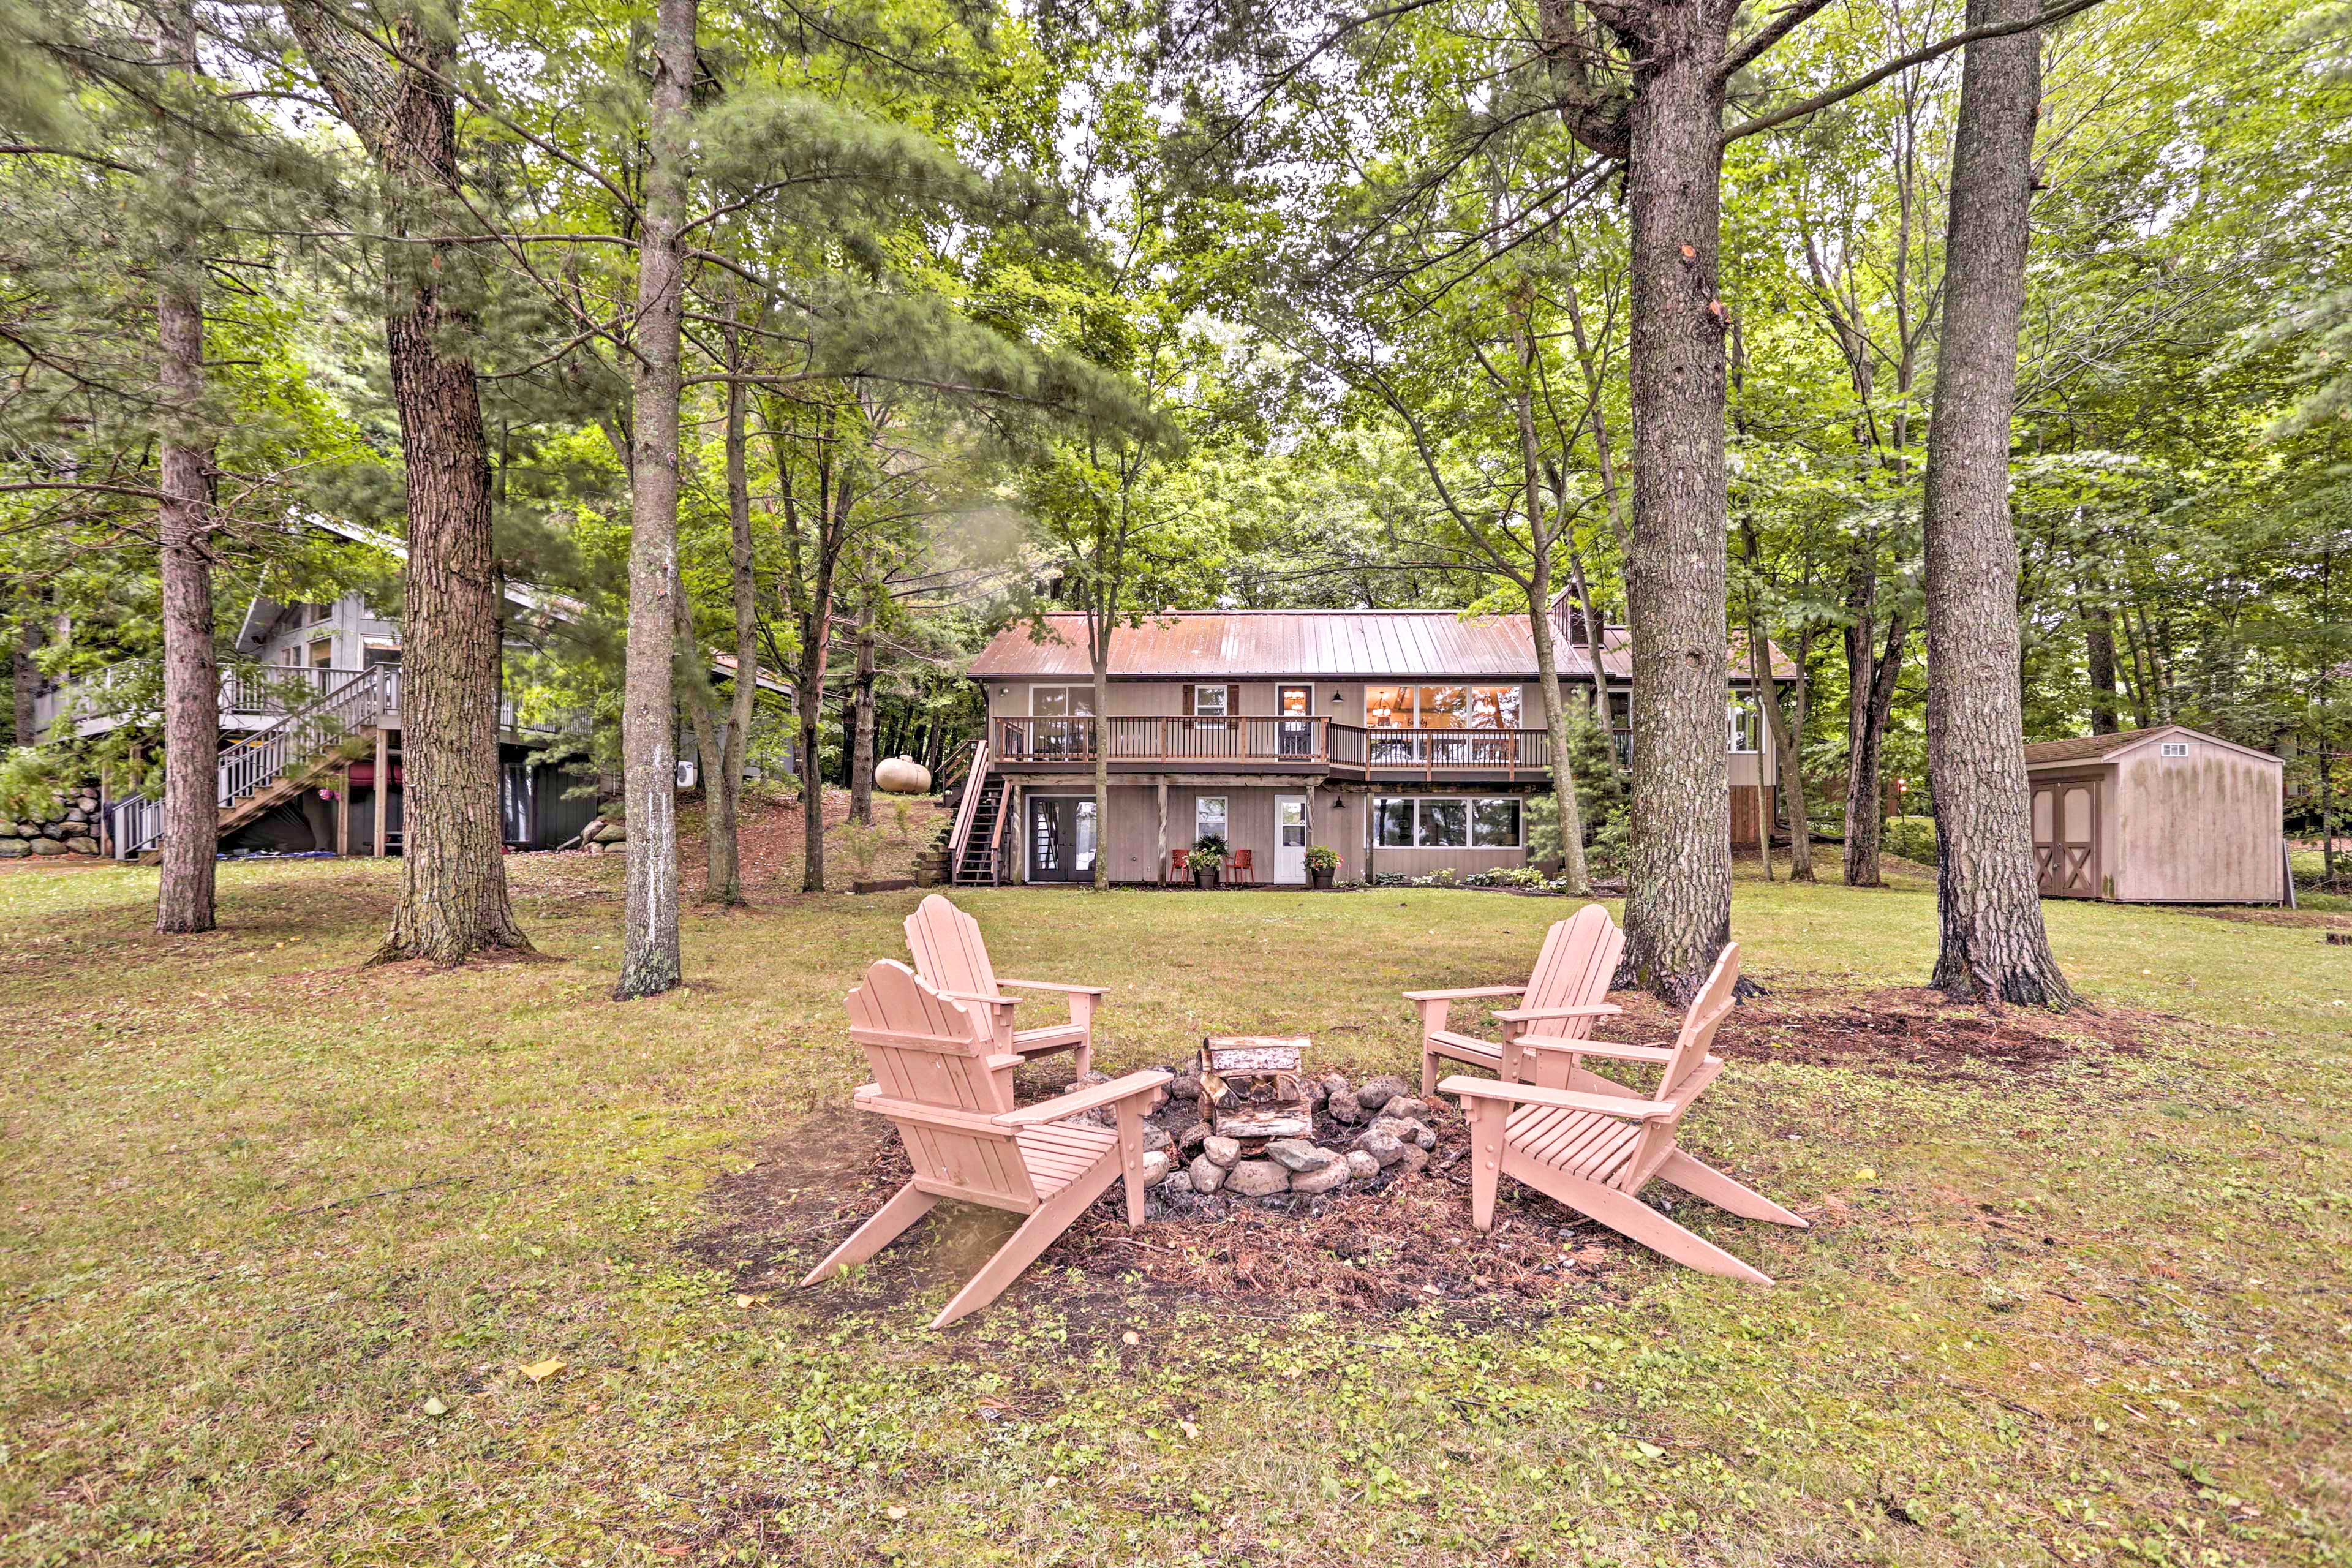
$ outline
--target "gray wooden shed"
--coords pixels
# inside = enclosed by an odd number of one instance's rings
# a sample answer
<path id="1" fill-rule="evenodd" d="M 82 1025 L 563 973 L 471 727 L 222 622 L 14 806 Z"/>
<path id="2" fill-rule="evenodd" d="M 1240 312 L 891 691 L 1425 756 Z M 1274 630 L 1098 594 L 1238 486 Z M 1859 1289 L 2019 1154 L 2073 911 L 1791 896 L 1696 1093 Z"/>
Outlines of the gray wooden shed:
<path id="1" fill-rule="evenodd" d="M 2283 763 L 2280 758 L 2181 726 L 2166 726 L 2025 746 L 2035 849 L 2043 895 L 2150 903 L 2279 903 L 2287 898 L 2283 842 Z"/>

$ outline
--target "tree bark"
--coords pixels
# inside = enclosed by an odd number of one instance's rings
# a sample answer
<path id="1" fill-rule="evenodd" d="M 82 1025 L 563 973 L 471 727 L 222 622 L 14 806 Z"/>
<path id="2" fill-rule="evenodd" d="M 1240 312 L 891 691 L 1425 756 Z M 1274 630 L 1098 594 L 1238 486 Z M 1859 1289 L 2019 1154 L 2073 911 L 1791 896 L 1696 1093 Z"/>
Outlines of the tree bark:
<path id="1" fill-rule="evenodd" d="M 387 247 L 386 350 L 405 458 L 408 541 L 401 696 L 404 847 L 400 897 L 375 963 L 416 958 L 454 964 L 480 951 L 531 949 L 513 918 L 504 871 L 498 744 L 501 606 L 492 539 L 492 496 L 486 437 L 470 350 L 477 311 L 466 290 L 473 265 L 460 243 L 399 244 Z M 450 32 L 430 26 L 413 10 L 395 16 L 392 33 L 404 62 L 387 66 L 374 47 L 308 0 L 288 0 L 285 17 L 340 114 L 373 154 L 384 175 L 394 235 L 442 232 L 460 189 Z"/>
<path id="2" fill-rule="evenodd" d="M 13 681 L 15 744 L 30 747 L 39 742 L 36 703 L 40 674 L 32 656 L 37 647 L 36 627 L 29 616 L 19 625 L 11 654 Z"/>
<path id="3" fill-rule="evenodd" d="M 855 636 L 856 662 L 850 761 L 851 820 L 870 826 L 872 822 L 873 775 L 876 763 L 876 713 L 877 644 L 875 626 L 874 584 L 862 581 Z"/>
<path id="4" fill-rule="evenodd" d="M 1902 652 L 1909 632 L 1908 618 L 1899 610 L 1888 616 L 1883 650 L 1871 650 L 1867 623 L 1847 630 L 1849 670 L 1849 759 L 1843 875 L 1847 886 L 1875 887 L 1884 885 L 1880 858 L 1884 823 L 1883 743 L 1900 673 Z"/>
<path id="5" fill-rule="evenodd" d="M 2016 544 L 2009 510 L 2009 464 L 2018 337 L 2024 300 L 2034 136 L 2040 92 L 2040 30 L 2032 29 L 1968 46 L 1956 135 L 1948 236 L 1944 324 L 1925 489 L 1929 770 L 1937 816 L 1940 952 L 1929 984 L 1957 999 L 2066 1007 L 2076 1000 L 2050 952 L 2038 890 L 2022 749 Z M 2032 16 L 2039 0 L 1969 0 L 1969 26 Z"/>
<path id="6" fill-rule="evenodd" d="M 1695 994 L 1729 936 L 1731 874 L 1727 752 L 1724 717 L 1728 692 L 1725 315 L 1717 283 L 1720 211 L 1721 68 L 1730 7 L 1696 0 L 1658 0 L 1641 10 L 1627 186 L 1632 226 L 1631 384 L 1636 481 L 1628 581 L 1632 663 L 1631 873 L 1622 973 L 1677 1004 Z"/>
<path id="7" fill-rule="evenodd" d="M 632 535 L 629 565 L 631 609 L 625 663 L 622 739 L 627 767 L 627 852 L 622 966 L 614 994 L 623 1000 L 664 993 L 678 985 L 681 973 L 677 839 L 674 668 L 679 489 L 681 362 L 688 99 L 694 75 L 698 0 L 660 0 L 656 12 L 647 163 L 640 244 L 631 428 Z"/>
<path id="8" fill-rule="evenodd" d="M 2084 639 L 2086 677 L 2089 689 L 2092 727 L 2095 734 L 2113 734 L 2119 730 L 2120 707 L 2112 612 L 2105 602 L 2085 585 L 2077 585 L 2077 605 Z"/>
<path id="9" fill-rule="evenodd" d="M 1782 708 L 1777 679 L 1771 667 L 1769 640 L 1762 625 L 1752 614 L 1749 627 L 1751 669 L 1780 777 L 1782 796 L 1790 825 L 1792 881 L 1811 883 L 1816 879 L 1811 859 L 1808 807 L 1801 764 L 1798 735 Z M 1765 812 L 1759 836 L 1769 874 L 1770 858 L 1769 814 Z"/>
<path id="10" fill-rule="evenodd" d="M 728 906 L 743 904 L 740 873 L 740 824 L 743 771 L 758 688 L 760 647 L 756 594 L 757 590 L 747 461 L 747 390 L 740 380 L 730 382 L 726 392 L 725 468 L 731 535 L 730 567 L 736 665 L 724 729 L 715 748 L 705 748 L 706 900 Z M 730 325 L 728 341 L 731 368 L 740 370 L 737 338 Z"/>
<path id="11" fill-rule="evenodd" d="M 1091 872 L 1092 885 L 1100 890 L 1109 888 L 1110 868 L 1108 854 L 1108 826 L 1110 822 L 1109 741 L 1108 720 L 1109 710 L 1109 665 L 1111 627 L 1107 617 L 1102 637 L 1089 638 L 1094 713 L 1089 726 L 1092 737 L 1093 783 L 1096 809 L 1097 841 Z"/>
<path id="12" fill-rule="evenodd" d="M 158 307 L 160 407 L 159 487 L 167 498 L 160 506 L 165 746 L 164 821 L 156 928 L 162 933 L 202 932 L 215 929 L 219 718 L 209 528 L 211 445 L 203 433 L 201 403 L 205 390 L 202 245 L 198 234 L 175 226 L 162 258 Z M 196 26 L 193 6 L 183 5 L 167 13 L 173 31 L 164 43 L 174 69 L 192 79 L 198 68 Z M 184 187 L 194 156 L 182 154 L 179 184 Z"/>

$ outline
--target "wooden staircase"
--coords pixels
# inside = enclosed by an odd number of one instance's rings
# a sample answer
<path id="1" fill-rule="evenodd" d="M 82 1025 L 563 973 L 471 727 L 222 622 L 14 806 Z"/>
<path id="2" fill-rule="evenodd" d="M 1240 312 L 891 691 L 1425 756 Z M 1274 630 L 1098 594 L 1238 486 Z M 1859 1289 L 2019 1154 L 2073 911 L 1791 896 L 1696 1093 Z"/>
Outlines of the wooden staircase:
<path id="1" fill-rule="evenodd" d="M 949 847 L 949 861 L 954 886 L 994 886 L 1000 881 L 999 870 L 1005 824 L 1006 780 L 993 772 L 990 748 L 984 741 L 975 749 Z"/>
<path id="2" fill-rule="evenodd" d="M 396 668 L 381 665 L 360 672 L 324 693 L 316 702 L 241 739 L 223 752 L 218 762 L 218 835 L 227 835 L 300 792 L 345 762 L 348 743 L 370 741 L 397 704 Z M 163 837 L 163 803 L 157 799 L 136 795 L 111 805 L 116 858 L 127 859 L 156 846 Z"/>

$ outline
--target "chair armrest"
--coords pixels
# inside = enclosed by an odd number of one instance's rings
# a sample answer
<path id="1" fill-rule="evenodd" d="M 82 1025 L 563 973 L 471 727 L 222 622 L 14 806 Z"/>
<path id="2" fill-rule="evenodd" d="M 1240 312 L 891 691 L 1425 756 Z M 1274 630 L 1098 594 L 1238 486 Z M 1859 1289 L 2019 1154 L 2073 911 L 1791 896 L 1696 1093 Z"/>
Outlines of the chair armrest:
<path id="1" fill-rule="evenodd" d="M 1504 985 L 1456 989 L 1409 992 L 1402 994 L 1405 999 L 1420 1002 L 1465 1000 L 1505 996 L 1523 996 L 1527 988 L 1523 985 Z"/>
<path id="2" fill-rule="evenodd" d="M 1159 1070 L 1146 1070 L 1129 1074 L 1113 1081 L 1057 1097 L 1050 1100 L 989 1119 L 996 1128 L 1013 1128 L 1059 1121 L 1160 1089 L 1172 1080 L 1172 1074 Z"/>
<path id="3" fill-rule="evenodd" d="M 1499 1020 L 1508 1022 L 1522 1022 L 1560 1018 L 1598 1017 L 1618 1015 L 1623 1010 L 1616 1004 L 1599 1004 L 1533 1008 L 1516 1008 L 1495 1011 L 1491 1016 Z"/>
<path id="4" fill-rule="evenodd" d="M 949 990 L 943 990 L 939 994 L 956 1002 L 976 1002 L 993 1007 L 1010 1007 L 1017 1005 L 1019 999 L 1000 994 L 970 993 Z"/>
<path id="5" fill-rule="evenodd" d="M 1453 1076 L 1440 1082 L 1439 1090 L 1465 1099 L 1481 1099 L 1562 1109 L 1591 1111 L 1627 1119 L 1646 1121 L 1674 1116 L 1676 1107 L 1665 1102 L 1517 1084 L 1465 1076 Z"/>
<path id="6" fill-rule="evenodd" d="M 992 1073 L 1001 1072 L 1017 1068 L 1025 1063 L 1026 1058 L 1017 1054 L 997 1054 L 983 1058 L 982 1066 Z"/>
<path id="7" fill-rule="evenodd" d="M 1108 994 L 1108 987 L 1090 986 L 1023 980 L 1005 979 L 1000 977 L 997 983 L 1000 986 L 1054 992 L 1090 994 L 1098 997 Z"/>
<path id="8" fill-rule="evenodd" d="M 1670 1061 L 1673 1054 L 1670 1048 L 1623 1045 L 1558 1037 L 1521 1035 L 1516 1043 L 1522 1047 L 1553 1051 L 1624 1062 L 1662 1066 Z"/>

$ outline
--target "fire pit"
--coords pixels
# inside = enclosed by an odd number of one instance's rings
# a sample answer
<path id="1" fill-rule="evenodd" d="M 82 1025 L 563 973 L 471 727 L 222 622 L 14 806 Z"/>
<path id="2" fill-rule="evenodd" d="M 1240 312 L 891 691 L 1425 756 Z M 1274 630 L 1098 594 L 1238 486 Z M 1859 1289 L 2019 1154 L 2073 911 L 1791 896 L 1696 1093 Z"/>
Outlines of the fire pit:
<path id="1" fill-rule="evenodd" d="M 1179 1073 L 1151 1135 L 1173 1143 L 1165 1167 L 1149 1167 L 1161 1201 L 1182 1210 L 1209 1198 L 1262 1200 L 1276 1204 L 1346 1190 L 1379 1190 L 1396 1178 L 1418 1175 L 1438 1141 L 1437 1118 L 1403 1079 L 1381 1075 L 1356 1086 L 1336 1073 L 1318 1079 L 1310 1076 L 1307 1059 L 1312 1042 L 1305 1037 L 1211 1037 L 1204 1039 L 1196 1064 Z"/>

